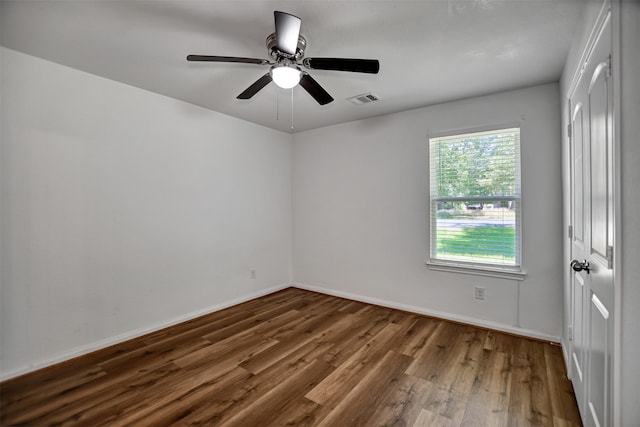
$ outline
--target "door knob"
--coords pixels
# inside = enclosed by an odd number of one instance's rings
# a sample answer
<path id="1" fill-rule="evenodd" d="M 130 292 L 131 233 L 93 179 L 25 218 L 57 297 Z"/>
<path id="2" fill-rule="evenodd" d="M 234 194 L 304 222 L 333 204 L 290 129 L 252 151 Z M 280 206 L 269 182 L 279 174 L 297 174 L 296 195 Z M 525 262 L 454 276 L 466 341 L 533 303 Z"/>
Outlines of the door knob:
<path id="1" fill-rule="evenodd" d="M 590 263 L 585 259 L 581 262 L 577 260 L 573 259 L 575 260 L 572 260 L 570 265 L 573 270 L 577 272 L 584 270 L 585 270 L 588 275 L 590 271 Z"/>

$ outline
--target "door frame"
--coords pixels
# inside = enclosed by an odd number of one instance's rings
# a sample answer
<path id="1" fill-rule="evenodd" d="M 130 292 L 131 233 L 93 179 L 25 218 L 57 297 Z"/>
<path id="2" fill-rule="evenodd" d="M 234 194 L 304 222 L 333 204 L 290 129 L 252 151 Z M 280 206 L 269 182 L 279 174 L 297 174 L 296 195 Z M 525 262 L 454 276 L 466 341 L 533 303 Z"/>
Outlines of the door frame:
<path id="1" fill-rule="evenodd" d="M 622 177 L 621 170 L 621 84 L 621 51 L 620 46 L 621 40 L 620 25 L 621 13 L 620 0 L 611 0 L 612 41 L 611 75 L 613 80 L 613 98 L 612 102 L 613 114 L 612 123 L 613 145 L 613 164 L 614 170 L 613 181 L 614 250 L 613 265 L 614 301 L 614 326 L 613 337 L 614 341 L 612 390 L 612 406 L 614 426 L 621 425 L 621 380 L 622 376 L 621 367 L 621 322 L 622 306 L 621 302 L 622 290 L 622 251 L 622 229 L 621 188 Z"/>
<path id="2" fill-rule="evenodd" d="M 619 426 L 621 421 L 621 331 L 621 290 L 622 286 L 621 253 L 621 190 L 621 145 L 620 128 L 621 110 L 620 41 L 621 37 L 620 30 L 620 0 L 603 0 L 598 16 L 593 24 L 588 38 L 583 49 L 565 96 L 567 112 L 567 123 L 571 124 L 572 120 L 573 106 L 570 101 L 585 70 L 585 66 L 592 53 L 599 34 L 608 12 L 611 12 L 611 75 L 613 83 L 613 121 L 612 125 L 613 143 L 613 219 L 614 223 L 613 244 L 614 249 L 613 260 L 614 310 L 613 323 L 614 321 L 613 340 L 611 399 L 613 420 L 613 426 Z M 573 148 L 571 138 L 567 136 L 568 153 L 563 166 L 569 178 L 569 192 L 564 195 L 565 203 L 569 210 L 568 215 L 568 225 L 572 227 L 573 213 L 572 196 L 573 180 L 571 158 Z M 570 309 L 569 316 L 564 318 L 570 322 L 564 328 L 573 327 L 572 322 L 574 309 L 572 294 L 572 277 L 565 272 L 564 279 L 565 296 L 570 298 L 569 303 L 564 305 Z M 568 343 L 569 348 L 564 351 L 566 365 L 569 378 L 572 379 L 571 358 L 573 350 L 573 338 Z M 572 257 L 571 236 L 567 235 L 568 243 L 565 255 L 565 265 L 568 266 Z"/>

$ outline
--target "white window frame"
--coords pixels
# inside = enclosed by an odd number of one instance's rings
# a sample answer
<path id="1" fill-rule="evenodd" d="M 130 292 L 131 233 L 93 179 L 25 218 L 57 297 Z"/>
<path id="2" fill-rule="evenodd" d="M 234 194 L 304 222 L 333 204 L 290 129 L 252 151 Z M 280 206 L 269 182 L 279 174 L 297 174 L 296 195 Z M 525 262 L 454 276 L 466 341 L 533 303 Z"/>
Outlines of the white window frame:
<path id="1" fill-rule="evenodd" d="M 526 274 L 522 267 L 522 209 L 521 166 L 522 128 L 520 123 L 509 123 L 505 124 L 455 130 L 437 133 L 430 133 L 427 138 L 428 152 L 430 229 L 429 236 L 429 250 L 430 256 L 426 263 L 429 269 L 434 270 L 494 277 L 518 280 L 525 280 Z M 450 198 L 444 197 L 434 197 L 431 193 L 432 166 L 431 161 L 431 140 L 438 138 L 492 131 L 498 132 L 512 128 L 518 128 L 520 136 L 519 141 L 516 176 L 520 181 L 519 185 L 520 189 L 519 195 L 511 195 L 508 200 L 516 200 L 516 265 L 510 265 L 488 264 L 477 262 L 439 259 L 435 256 L 437 247 L 437 237 L 435 233 L 437 229 L 437 218 L 436 213 L 437 203 L 441 201 L 458 199 L 467 201 L 476 199 L 480 201 L 494 200 L 499 201 L 508 198 L 503 196 Z"/>

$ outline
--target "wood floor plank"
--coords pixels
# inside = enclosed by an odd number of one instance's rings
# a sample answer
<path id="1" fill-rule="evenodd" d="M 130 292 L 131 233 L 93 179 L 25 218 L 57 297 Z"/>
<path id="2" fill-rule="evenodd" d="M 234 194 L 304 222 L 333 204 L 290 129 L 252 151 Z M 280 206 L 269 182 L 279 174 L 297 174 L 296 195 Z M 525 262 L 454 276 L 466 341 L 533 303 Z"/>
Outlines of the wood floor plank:
<path id="1" fill-rule="evenodd" d="M 211 344 L 196 351 L 192 352 L 174 360 L 176 364 L 182 367 L 192 367 L 201 363 L 213 357 L 223 357 L 238 351 L 242 351 L 242 357 L 239 357 L 238 363 L 258 353 L 257 349 L 265 350 L 267 348 L 278 343 L 278 341 L 270 337 L 270 332 L 276 329 L 282 325 L 294 320 L 299 317 L 299 313 L 295 311 L 289 311 L 279 315 L 272 319 L 266 319 L 259 323 L 255 324 L 250 328 L 229 336 L 221 340 L 211 342 Z M 210 342 L 210 334 L 203 337 Z"/>
<path id="2" fill-rule="evenodd" d="M 496 351 L 484 350 L 478 373 L 467 403 L 462 424 L 466 426 L 508 426 L 509 394 L 511 387 L 511 361 L 512 355 Z"/>
<path id="3" fill-rule="evenodd" d="M 367 305 L 367 304 L 361 302 L 355 301 L 350 301 L 350 302 L 340 309 L 340 311 L 341 311 L 354 314 L 368 306 Z"/>
<path id="4" fill-rule="evenodd" d="M 358 350 L 355 354 L 342 364 L 332 373 L 328 376 L 306 395 L 307 398 L 319 404 L 334 408 L 351 390 L 359 382 L 369 368 L 374 367 L 383 356 L 392 348 L 389 344 L 397 334 L 399 329 L 397 325 L 389 324 L 371 340 Z"/>
<path id="5" fill-rule="evenodd" d="M 175 338 L 184 333 L 190 333 L 201 326 L 215 328 L 213 330 L 222 329 L 218 322 L 225 322 L 234 323 L 241 319 L 246 319 L 264 313 L 264 307 L 269 306 L 274 308 L 284 306 L 293 309 L 296 307 L 305 306 L 310 301 L 317 300 L 317 295 L 311 294 L 302 294 L 290 288 L 233 306 L 226 309 L 207 314 L 155 332 L 142 336 L 144 343 L 151 344 L 166 337 Z"/>
<path id="6" fill-rule="evenodd" d="M 556 427 L 580 427 L 583 425 L 580 423 L 576 422 L 553 416 L 553 426 Z"/>
<path id="7" fill-rule="evenodd" d="M 249 378 L 236 385 L 230 385 L 207 397 L 204 406 L 196 409 L 187 417 L 180 422 L 186 425 L 192 424 L 205 425 L 219 425 L 249 407 L 258 397 L 267 393 L 281 383 L 284 379 L 297 374 L 317 359 L 317 355 L 329 348 L 330 344 L 326 343 L 311 342 L 282 359 L 280 363 L 273 365 L 256 375 L 252 374 Z"/>
<path id="8" fill-rule="evenodd" d="M 130 351 L 127 355 L 120 355 L 109 360 L 99 363 L 98 366 L 106 372 L 120 372 L 124 370 L 130 371 L 136 369 L 142 372 L 152 370 L 157 367 L 198 351 L 211 345 L 212 343 L 199 337 L 195 337 L 184 341 L 173 341 L 170 345 L 166 344 L 154 344 L 142 346 L 138 349 Z"/>
<path id="9" fill-rule="evenodd" d="M 547 370 L 547 382 L 549 385 L 549 398 L 554 419 L 554 424 L 558 424 L 563 420 L 574 420 L 579 418 L 577 405 L 571 381 L 567 378 L 561 346 L 544 346 L 544 350 L 545 362 Z"/>
<path id="10" fill-rule="evenodd" d="M 98 366 L 92 366 L 89 370 L 82 369 L 75 374 L 62 377 L 58 381 L 51 380 L 42 382 L 33 387 L 26 387 L 18 392 L 13 393 L 11 390 L 2 389 L 3 395 L 10 396 L 2 401 L 2 406 L 0 409 L 0 413 L 5 414 L 10 414 L 18 412 L 24 412 L 35 405 L 39 405 L 42 401 L 51 400 L 61 390 L 71 390 L 75 388 L 80 387 L 92 381 L 105 376 L 107 373 Z"/>
<path id="11" fill-rule="evenodd" d="M 550 398 L 550 386 L 548 382 L 546 363 L 544 355 L 544 344 L 539 341 L 526 340 L 527 354 L 527 358 L 531 366 L 531 376 L 530 383 L 532 398 L 532 409 L 535 422 L 544 425 L 551 425 L 553 422 L 553 415 Z"/>
<path id="12" fill-rule="evenodd" d="M 181 423 L 183 418 L 191 414 L 194 408 L 206 400 L 208 396 L 230 385 L 245 381 L 250 378 L 251 374 L 241 368 L 236 367 L 221 375 L 217 372 L 211 376 L 207 377 L 207 371 L 201 371 L 194 375 L 193 380 L 184 384 L 181 390 L 173 389 L 170 396 L 159 396 L 152 404 L 137 408 L 127 413 L 114 413 L 113 418 L 101 419 L 90 419 L 86 420 L 86 425 L 112 425 L 116 423 L 124 425 L 128 424 L 135 425 L 173 425 Z M 215 379 L 205 381 L 201 380 L 212 377 Z"/>
<path id="13" fill-rule="evenodd" d="M 493 331 L 489 331 L 489 335 L 491 335 L 491 342 L 492 350 L 498 351 L 516 356 L 517 355 L 521 356 L 522 354 L 518 351 L 517 353 L 519 338 L 512 335 L 500 333 Z"/>
<path id="14" fill-rule="evenodd" d="M 303 395 L 312 388 L 328 374 L 333 371 L 333 367 L 325 362 L 316 359 L 298 373 L 285 379 L 275 387 L 254 401 L 253 404 L 243 411 L 238 413 L 223 424 L 226 426 L 236 426 L 240 427 L 264 425 L 269 425 L 280 416 L 284 413 L 293 411 L 299 397 Z"/>
<path id="15" fill-rule="evenodd" d="M 399 427 L 412 426 L 416 421 L 422 408 L 426 405 L 434 387 L 434 384 L 416 377 L 409 376 L 405 374 L 400 377 L 399 381 L 391 387 L 391 391 L 384 400 L 379 404 L 377 408 L 373 408 L 374 411 L 369 420 L 372 426 Z"/>
<path id="16" fill-rule="evenodd" d="M 298 397 L 288 409 L 272 420 L 271 425 L 278 426 L 285 426 L 306 427 L 317 426 L 321 420 L 325 418 L 331 410 L 332 408 L 324 407 L 304 397 Z"/>
<path id="17" fill-rule="evenodd" d="M 149 408 L 158 408 L 175 399 L 182 399 L 184 395 L 196 390 L 203 385 L 219 384 L 220 380 L 236 368 L 235 354 L 224 360 L 204 361 L 199 364 L 196 369 L 183 369 L 172 363 L 166 363 L 157 369 L 136 371 L 143 374 L 130 378 L 124 378 L 117 374 L 111 376 L 115 383 L 100 394 L 92 393 L 74 396 L 74 404 L 62 408 L 47 415 L 47 419 L 53 420 L 54 424 L 71 420 L 94 426 L 97 422 L 121 420 L 133 413 L 136 417 L 147 412 Z M 147 400 L 134 401 L 141 391 L 147 396 Z M 167 396 L 166 389 L 172 388 L 172 394 Z M 110 413 L 108 417 L 104 417 L 104 411 Z"/>
<path id="18" fill-rule="evenodd" d="M 439 365 L 441 371 L 436 375 L 432 373 L 427 374 L 429 382 L 437 382 L 438 386 L 433 390 L 425 407 L 429 410 L 455 422 L 461 425 L 471 395 L 473 386 L 476 382 L 483 355 L 483 348 L 486 335 L 486 331 L 461 325 L 449 331 L 455 331 L 457 337 L 453 344 L 443 350 L 442 356 L 449 359 L 444 365 Z M 424 374 L 425 370 L 419 370 L 419 374 Z"/>
<path id="19" fill-rule="evenodd" d="M 293 321 L 291 327 L 286 328 L 280 328 L 272 337 L 277 340 L 283 342 L 293 339 L 299 339 L 301 336 L 308 335 L 314 336 L 327 329 L 335 322 L 337 322 L 344 317 L 348 316 L 348 314 L 336 311 L 338 304 L 328 304 L 309 311 L 304 317 L 302 321 L 296 324 Z"/>
<path id="20" fill-rule="evenodd" d="M 423 318 L 417 318 L 415 322 L 407 332 L 407 338 L 400 344 L 399 351 L 401 353 L 409 356 L 416 357 L 417 353 L 426 347 L 427 343 L 440 322 L 436 319 L 427 318 L 421 317 Z"/>
<path id="21" fill-rule="evenodd" d="M 197 321 L 197 319 L 191 322 L 188 326 L 182 325 L 174 330 L 168 331 L 164 330 L 159 333 L 150 336 L 146 336 L 144 340 L 145 344 L 152 346 L 168 346 L 177 341 L 185 341 L 194 338 L 198 338 L 221 329 L 226 328 L 248 318 L 255 316 L 257 312 L 251 311 L 241 311 L 227 316 L 216 316 L 217 318 L 208 315 L 206 320 Z"/>
<path id="22" fill-rule="evenodd" d="M 413 427 L 432 427 L 436 426 L 441 427 L 458 427 L 459 425 L 452 420 L 425 409 L 422 409 L 416 421 L 413 425 Z"/>
<path id="23" fill-rule="evenodd" d="M 293 302 L 269 308 L 245 319 L 205 335 L 203 337 L 213 342 L 225 339 L 241 333 L 246 333 L 247 330 L 253 328 L 278 317 L 300 308 L 300 301 L 293 301 Z"/>
<path id="24" fill-rule="evenodd" d="M 325 331 L 329 332 L 336 323 L 339 325 L 342 319 L 348 319 L 350 315 L 338 312 L 328 312 L 321 315 L 308 319 L 298 325 L 286 334 L 274 335 L 274 339 L 280 342 L 267 350 L 248 358 L 238 365 L 251 372 L 258 373 L 287 356 L 294 351 L 312 341 L 316 340 L 318 336 L 322 336 Z"/>
<path id="25" fill-rule="evenodd" d="M 441 371 L 438 382 L 455 390 L 461 395 L 468 395 L 469 394 L 477 376 L 480 360 L 483 355 L 483 343 L 487 332 L 477 328 L 469 327 L 465 327 L 459 331 L 458 338 L 451 347 L 450 359 Z M 433 376 L 429 379 L 433 382 Z"/>
<path id="26" fill-rule="evenodd" d="M 245 337 L 241 340 L 226 340 L 222 342 L 214 343 L 192 353 L 182 356 L 172 362 L 183 369 L 194 369 L 204 364 L 209 364 L 212 359 L 218 364 L 226 367 L 229 363 L 238 365 L 247 359 L 277 344 L 276 340 L 257 335 L 255 336 Z"/>
<path id="27" fill-rule="evenodd" d="M 320 422 L 319 426 L 334 426 L 342 423 L 358 426 L 368 426 L 374 424 L 370 417 L 375 413 L 372 409 L 380 406 L 391 392 L 402 376 L 407 367 L 411 362 L 411 357 L 389 350 L 375 365 L 371 367 L 358 383 L 347 393 L 329 414 L 329 415 Z"/>
<path id="28" fill-rule="evenodd" d="M 416 355 L 414 361 L 407 370 L 407 374 L 415 376 L 434 382 L 442 375 L 444 369 L 448 364 L 454 355 L 455 345 L 462 333 L 467 327 L 462 325 L 446 322 L 440 322 L 421 350 Z"/>
<path id="29" fill-rule="evenodd" d="M 96 369 L 96 365 L 102 362 L 137 349 L 140 347 L 140 343 L 132 340 L 120 344 L 96 351 L 75 359 L 57 364 L 53 367 L 44 368 L 19 377 L 8 380 L 0 384 L 0 389 L 4 395 L 13 397 L 24 396 L 34 393 L 35 389 L 48 384 L 58 385 L 61 378 L 69 378 L 70 376 L 83 375 L 91 371 Z M 6 401 L 2 399 L 2 405 Z"/>
<path id="30" fill-rule="evenodd" d="M 0 426 L 26 425 L 137 426 L 177 425 L 287 426 L 502 426 L 535 425 L 580 426 L 580 419 L 559 346 L 475 327 L 307 291 L 290 288 L 194 319 L 0 384 Z"/>
<path id="31" fill-rule="evenodd" d="M 484 346 L 483 346 L 485 350 L 494 350 L 495 338 L 493 331 L 488 331 L 487 335 L 485 339 Z"/>
<path id="32" fill-rule="evenodd" d="M 325 355 L 323 359 L 334 366 L 338 367 L 351 357 L 359 350 L 370 340 L 384 329 L 387 325 L 392 324 L 390 316 L 391 312 L 376 306 L 369 306 L 357 313 L 355 319 L 350 327 L 344 330 L 344 334 L 339 334 L 330 339 L 335 343 L 331 350 Z"/>
<path id="33" fill-rule="evenodd" d="M 58 424 L 61 418 L 78 418 L 83 411 L 95 406 L 111 396 L 116 396 L 122 392 L 122 384 L 131 384 L 131 388 L 138 389 L 140 384 L 156 383 L 164 378 L 177 376 L 179 370 L 174 365 L 148 372 L 128 371 L 116 376 L 104 376 L 80 386 L 61 390 L 56 394 L 28 405 L 20 411 L 4 413 L 8 420 L 7 424 L 14 425 L 35 425 Z"/>
<path id="34" fill-rule="evenodd" d="M 548 388 L 546 382 L 546 369 L 544 365 L 544 356 L 536 352 L 526 358 L 524 357 L 513 356 L 513 374 L 509 405 L 509 425 L 528 425 L 541 426 L 552 425 L 553 423 L 549 399 Z M 532 349 L 537 350 L 537 346 L 531 346 Z"/>

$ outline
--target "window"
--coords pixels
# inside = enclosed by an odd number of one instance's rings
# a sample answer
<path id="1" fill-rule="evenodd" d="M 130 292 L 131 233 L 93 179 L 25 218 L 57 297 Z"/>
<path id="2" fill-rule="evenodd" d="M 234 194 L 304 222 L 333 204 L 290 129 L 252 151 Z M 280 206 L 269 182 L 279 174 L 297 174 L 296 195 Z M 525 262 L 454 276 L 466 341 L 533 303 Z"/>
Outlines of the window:
<path id="1" fill-rule="evenodd" d="M 429 139 L 430 153 L 431 259 L 429 265 L 446 265 L 489 270 L 519 270 L 521 254 L 520 209 L 521 202 L 520 185 L 520 128 L 514 127 L 486 131 L 433 137 Z"/>

